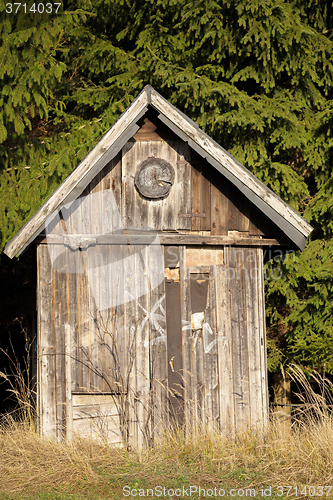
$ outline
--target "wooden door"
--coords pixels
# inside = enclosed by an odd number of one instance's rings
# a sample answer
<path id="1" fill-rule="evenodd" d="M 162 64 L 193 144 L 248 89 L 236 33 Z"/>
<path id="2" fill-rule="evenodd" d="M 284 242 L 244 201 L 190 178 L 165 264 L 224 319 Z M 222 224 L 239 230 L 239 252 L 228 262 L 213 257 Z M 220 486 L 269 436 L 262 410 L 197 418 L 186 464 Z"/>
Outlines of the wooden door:
<path id="1" fill-rule="evenodd" d="M 223 266 L 223 249 L 218 247 L 210 249 L 191 247 L 181 247 L 180 254 L 181 295 L 182 325 L 183 369 L 185 384 L 185 418 L 187 425 L 196 427 L 202 425 L 217 426 L 219 422 L 220 411 L 219 398 L 219 384 L 218 343 L 221 334 L 219 326 L 219 306 L 216 295 L 218 269 Z"/>
<path id="2" fill-rule="evenodd" d="M 168 397 L 168 405 L 167 409 L 171 422 L 181 426 L 184 422 L 184 384 L 183 361 L 182 329 L 181 306 L 181 289 L 180 276 L 179 253 L 179 247 L 173 246 L 165 246 L 164 250 L 166 309 L 167 343 L 167 353 Z"/>
<path id="3" fill-rule="evenodd" d="M 205 250 L 199 247 L 180 247 L 170 246 L 164 248 L 165 262 L 165 277 L 166 309 L 169 406 L 170 416 L 177 424 L 191 426 L 201 423 L 217 425 L 219 418 L 218 345 L 219 332 L 218 323 L 218 309 L 216 305 L 216 281 L 217 269 L 223 265 L 223 250 L 219 248 Z"/>

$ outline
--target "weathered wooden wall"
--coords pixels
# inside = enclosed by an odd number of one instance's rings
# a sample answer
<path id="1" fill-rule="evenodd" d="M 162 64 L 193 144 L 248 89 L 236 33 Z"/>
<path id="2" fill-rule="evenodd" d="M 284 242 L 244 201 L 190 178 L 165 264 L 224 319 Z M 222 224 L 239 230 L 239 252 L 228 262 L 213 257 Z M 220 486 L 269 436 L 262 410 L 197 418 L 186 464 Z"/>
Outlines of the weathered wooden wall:
<path id="1" fill-rule="evenodd" d="M 41 433 L 59 438 L 72 437 L 73 432 L 100 437 L 120 446 L 125 431 L 128 441 L 137 446 L 158 436 L 171 419 L 191 425 L 201 422 L 217 425 L 225 431 L 245 425 L 254 426 L 267 420 L 267 389 L 262 247 L 228 246 L 163 245 L 160 256 L 152 246 L 97 244 L 87 240 L 86 248 L 76 249 L 72 245 L 54 244 L 47 238 L 38 248 L 38 337 L 39 405 Z M 48 235 L 104 235 L 130 227 L 150 227 L 167 234 L 225 235 L 239 233 L 245 238 L 280 237 L 281 233 L 228 182 L 219 175 L 201 158 L 194 154 L 184 142 L 168 132 L 150 117 L 117 157 L 94 178 L 79 201 L 64 208 L 59 217 L 49 222 Z M 141 162 L 152 155 L 172 163 L 175 173 L 175 183 L 166 199 L 148 200 L 141 196 L 134 186 L 135 171 Z"/>
<path id="2" fill-rule="evenodd" d="M 132 434 L 135 444 L 141 445 L 147 436 L 158 435 L 170 417 L 192 426 L 201 421 L 219 426 L 226 430 L 248 424 L 255 425 L 267 419 L 266 345 L 265 340 L 262 265 L 262 248 L 227 247 L 205 250 L 189 247 L 164 247 L 173 256 L 179 251 L 179 260 L 164 268 L 165 280 L 148 294 L 104 311 L 97 311 L 85 274 L 71 275 L 54 270 L 50 262 L 46 244 L 38 247 L 39 311 L 39 354 L 40 406 L 42 433 L 63 437 L 75 431 L 86 432 L 90 421 L 92 434 L 96 435 L 101 414 L 93 406 L 95 397 L 113 400 L 112 421 L 114 408 L 121 403 L 119 395 L 111 396 L 112 391 L 129 394 L 130 400 L 127 416 L 132 422 Z M 74 398 L 83 393 L 92 394 L 90 414 L 99 419 L 87 419 L 87 402 L 80 421 Z M 121 442 L 120 432 L 111 427 L 107 435 L 112 442 Z M 74 424 L 70 423 L 71 415 L 76 415 Z M 169 391 L 177 391 L 176 397 Z"/>

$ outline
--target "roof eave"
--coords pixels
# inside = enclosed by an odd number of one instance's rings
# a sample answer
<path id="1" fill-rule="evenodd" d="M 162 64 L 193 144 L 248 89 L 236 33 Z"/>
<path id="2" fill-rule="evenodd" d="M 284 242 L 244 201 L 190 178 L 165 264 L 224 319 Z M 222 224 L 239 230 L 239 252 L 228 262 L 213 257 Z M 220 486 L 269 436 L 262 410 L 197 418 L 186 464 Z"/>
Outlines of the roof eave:
<path id="1" fill-rule="evenodd" d="M 43 229 L 46 219 L 60 206 L 73 200 L 79 196 L 95 175 L 118 153 L 129 138 L 133 136 L 138 128 L 136 122 L 146 113 L 149 104 L 160 113 L 159 118 L 171 129 L 217 169 L 223 175 L 239 188 L 255 205 L 277 224 L 288 237 L 302 250 L 305 244 L 307 237 L 313 229 L 302 217 L 261 182 L 233 157 L 199 128 L 197 124 L 165 99 L 148 84 L 138 96 L 116 121 L 80 163 L 34 215 L 26 223 L 14 237 L 5 246 L 4 253 L 9 257 L 19 256 Z"/>

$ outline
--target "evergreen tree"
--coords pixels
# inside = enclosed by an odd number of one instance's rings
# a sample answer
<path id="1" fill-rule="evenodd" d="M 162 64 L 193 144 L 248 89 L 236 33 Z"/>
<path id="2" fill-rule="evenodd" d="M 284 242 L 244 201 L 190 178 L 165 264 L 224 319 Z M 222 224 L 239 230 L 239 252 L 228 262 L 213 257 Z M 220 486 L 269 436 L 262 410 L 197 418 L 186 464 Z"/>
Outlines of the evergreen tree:
<path id="1" fill-rule="evenodd" d="M 309 366 L 333 371 L 332 292 L 332 176 L 332 6 L 324 1 L 257 0 L 249 2 L 238 0 L 151 0 L 142 1 L 110 0 L 67 0 L 58 15 L 26 17 L 24 22 L 17 16 L 9 16 L 1 5 L 0 95 L 3 112 L 0 128 L 0 150 L 2 161 L 0 168 L 0 229 L 2 246 L 34 212 L 76 165 L 145 85 L 149 82 L 170 101 L 189 115 L 202 128 L 288 203 L 316 226 L 305 251 L 269 265 L 282 270 L 282 278 L 267 280 L 267 302 L 270 370 L 274 370 L 283 362 L 294 360 Z"/>

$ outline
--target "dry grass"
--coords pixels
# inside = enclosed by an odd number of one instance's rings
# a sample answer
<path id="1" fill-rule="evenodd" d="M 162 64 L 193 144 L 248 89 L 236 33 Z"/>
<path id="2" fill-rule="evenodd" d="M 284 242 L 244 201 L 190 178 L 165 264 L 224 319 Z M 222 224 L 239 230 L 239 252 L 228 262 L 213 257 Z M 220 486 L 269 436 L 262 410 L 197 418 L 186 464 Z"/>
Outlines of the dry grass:
<path id="1" fill-rule="evenodd" d="M 14 423 L 2 429 L 0 436 L 0 492 L 5 493 L 23 492 L 32 496 L 48 491 L 67 493 L 87 494 L 91 498 L 122 498 L 122 487 L 128 484 L 144 488 L 162 485 L 177 487 L 194 484 L 204 487 L 254 488 L 258 490 L 264 485 L 275 487 L 279 485 L 333 485 L 333 426 L 327 422 L 304 426 L 294 430 L 288 435 L 280 433 L 278 427 L 271 427 L 265 437 L 248 432 L 231 441 L 226 440 L 218 434 L 202 433 L 198 436 L 186 437 L 181 432 L 172 434 L 152 450 L 136 453 L 128 453 L 89 441 L 79 440 L 73 443 L 58 444 L 41 438 L 30 426 Z"/>
<path id="2" fill-rule="evenodd" d="M 193 485 L 209 488 L 255 488 L 258 494 L 263 485 L 273 487 L 289 485 L 295 486 L 308 485 L 333 485 L 333 421 L 329 411 L 323 404 L 324 394 L 314 397 L 311 386 L 306 388 L 311 397 L 311 411 L 301 414 L 289 432 L 285 433 L 279 425 L 271 424 L 265 433 L 244 432 L 238 434 L 236 438 L 228 440 L 218 433 L 202 429 L 198 433 L 185 437 L 182 432 L 167 433 L 162 443 L 140 453 L 129 452 L 105 446 L 92 441 L 78 440 L 71 443 L 57 443 L 40 438 L 32 425 L 10 421 L 4 422 L 0 431 L 0 498 L 99 498 L 117 499 L 123 498 L 123 486 L 128 485 L 134 488 L 153 488 L 158 485 L 176 488 Z M 292 376 L 302 377 L 295 368 Z M 331 493 L 325 498 L 333 498 L 333 487 Z M 311 498 L 299 494 L 298 498 Z M 308 383 L 304 378 L 302 388 Z M 333 389 L 325 386 L 325 391 Z"/>
<path id="3" fill-rule="evenodd" d="M 27 491 L 39 491 L 45 488 L 71 487 L 77 484 L 82 480 L 87 480 L 93 484 L 96 479 L 96 474 L 93 470 L 95 463 L 100 463 L 106 457 L 103 449 L 95 443 L 84 441 L 71 444 L 64 444 L 56 443 L 50 440 L 41 439 L 33 427 L 24 423 L 17 423 L 12 421 L 4 424 L 0 434 L 0 492 Z"/>

